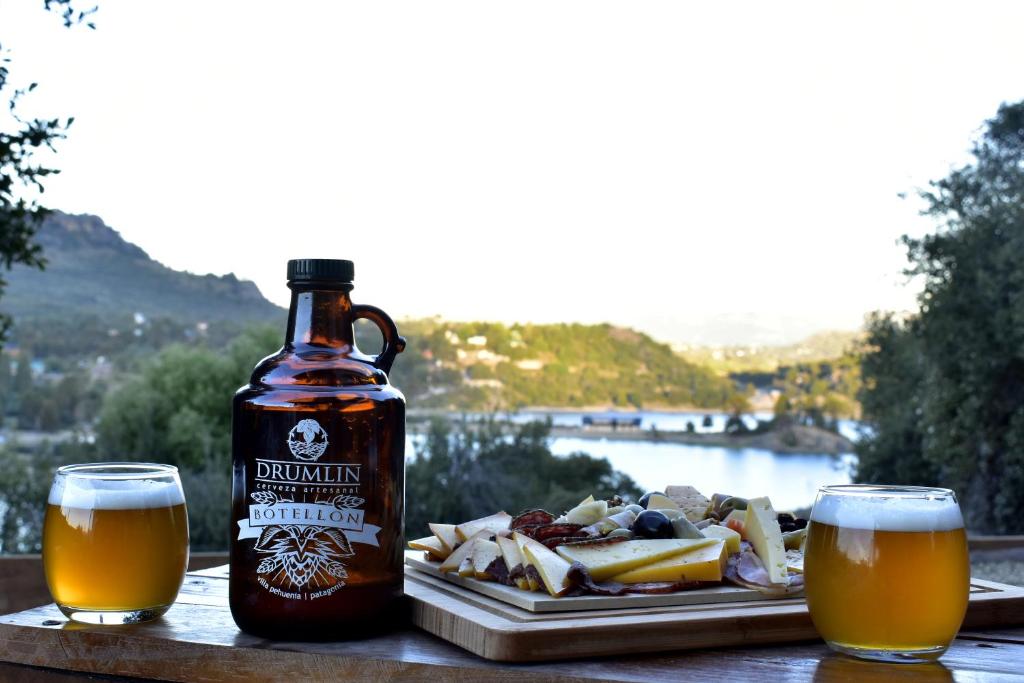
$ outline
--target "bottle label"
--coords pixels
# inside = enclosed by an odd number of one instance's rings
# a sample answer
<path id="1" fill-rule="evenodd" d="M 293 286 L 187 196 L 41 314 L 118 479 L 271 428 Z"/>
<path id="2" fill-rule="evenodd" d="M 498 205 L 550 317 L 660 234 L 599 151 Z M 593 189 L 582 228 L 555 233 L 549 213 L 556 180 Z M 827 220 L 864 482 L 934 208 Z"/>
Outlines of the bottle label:
<path id="1" fill-rule="evenodd" d="M 363 507 L 366 501 L 361 494 L 362 465 L 352 463 L 318 462 L 330 445 L 329 435 L 316 419 L 307 418 L 300 421 L 289 431 L 283 448 L 275 456 L 255 459 L 253 473 L 247 477 L 246 488 L 248 517 L 237 520 L 239 531 L 238 540 L 255 539 L 254 550 L 260 559 L 257 569 L 257 582 L 266 590 L 285 599 L 311 600 L 329 596 L 346 585 L 346 560 L 356 554 L 356 544 L 378 547 L 379 526 L 367 523 Z"/>

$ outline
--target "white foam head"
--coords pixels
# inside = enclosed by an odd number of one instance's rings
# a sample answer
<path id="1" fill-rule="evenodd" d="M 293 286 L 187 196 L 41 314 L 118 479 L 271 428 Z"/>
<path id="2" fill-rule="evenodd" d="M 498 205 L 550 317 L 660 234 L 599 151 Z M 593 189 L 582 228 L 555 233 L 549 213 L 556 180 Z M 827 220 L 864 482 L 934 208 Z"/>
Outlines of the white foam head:
<path id="1" fill-rule="evenodd" d="M 913 489 L 909 487 L 888 494 L 879 487 L 866 487 L 860 496 L 855 487 L 835 487 L 840 489 L 840 493 L 821 495 L 815 503 L 810 516 L 811 521 L 847 528 L 872 530 L 914 532 L 943 531 L 963 528 L 964 524 L 959 506 L 952 494 L 943 495 L 935 489 Z"/>
<path id="2" fill-rule="evenodd" d="M 69 508 L 105 510 L 150 509 L 184 504 L 184 495 L 177 481 L 154 479 L 109 480 L 104 479 L 57 476 L 49 493 L 48 504 Z"/>

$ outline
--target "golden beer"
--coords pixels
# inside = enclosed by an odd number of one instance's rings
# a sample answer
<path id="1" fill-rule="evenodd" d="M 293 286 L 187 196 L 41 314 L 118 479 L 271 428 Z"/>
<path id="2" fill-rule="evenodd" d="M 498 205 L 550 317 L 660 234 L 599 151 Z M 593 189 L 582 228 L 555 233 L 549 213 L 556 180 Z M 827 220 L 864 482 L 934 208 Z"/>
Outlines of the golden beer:
<path id="1" fill-rule="evenodd" d="M 159 616 L 173 603 L 183 580 L 188 560 L 188 525 L 184 498 L 175 469 L 164 466 L 111 464 L 105 465 L 71 466 L 58 471 L 48 502 L 44 524 L 43 556 L 46 579 L 54 600 L 65 614 L 75 619 L 97 623 L 126 623 Z"/>
<path id="2" fill-rule="evenodd" d="M 910 487 L 839 486 L 822 489 L 812 511 L 805 550 L 805 583 L 808 608 L 819 634 L 834 649 L 857 656 L 894 661 L 928 660 L 940 656 L 955 636 L 966 612 L 970 573 L 966 537 L 959 508 L 951 490 Z"/>

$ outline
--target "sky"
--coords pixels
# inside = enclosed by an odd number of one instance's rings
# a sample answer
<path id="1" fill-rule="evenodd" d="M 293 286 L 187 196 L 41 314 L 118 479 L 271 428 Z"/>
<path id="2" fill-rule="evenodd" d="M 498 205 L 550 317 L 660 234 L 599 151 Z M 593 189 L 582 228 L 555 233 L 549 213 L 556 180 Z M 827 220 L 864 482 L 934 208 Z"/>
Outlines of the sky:
<path id="1" fill-rule="evenodd" d="M 94 213 L 167 266 L 197 273 L 232 273 L 255 281 L 267 298 L 286 305 L 285 259 L 303 257 L 349 258 L 356 262 L 355 300 L 380 306 L 397 318 L 437 315 L 457 320 L 609 322 L 633 326 L 671 343 L 785 343 L 819 329 L 856 329 L 867 311 L 913 309 L 915 286 L 905 280 L 899 236 L 933 229 L 916 200 L 900 198 L 966 161 L 970 142 L 1001 102 L 1024 99 L 1023 4 L 918 2 L 752 3 L 491 2 L 99 2 L 95 31 L 63 28 L 37 1 L 0 0 L 0 37 L 12 60 L 12 83 L 41 85 L 24 103 L 22 114 L 77 117 L 54 162 L 63 172 L 47 183 L 46 204 L 72 213 Z"/>

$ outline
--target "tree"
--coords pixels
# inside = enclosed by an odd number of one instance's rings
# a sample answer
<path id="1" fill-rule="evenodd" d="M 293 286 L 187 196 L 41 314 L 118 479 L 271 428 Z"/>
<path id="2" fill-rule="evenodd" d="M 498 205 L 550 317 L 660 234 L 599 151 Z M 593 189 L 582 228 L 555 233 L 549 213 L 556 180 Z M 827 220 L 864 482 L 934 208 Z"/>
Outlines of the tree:
<path id="1" fill-rule="evenodd" d="M 24 189 L 44 190 L 43 181 L 47 176 L 57 173 L 56 169 L 37 163 L 35 153 L 45 148 L 53 151 L 55 142 L 63 138 L 73 119 L 23 119 L 18 116 L 17 107 L 19 100 L 37 87 L 37 83 L 31 83 L 25 87 L 14 89 L 8 100 L 8 108 L 16 126 L 13 131 L 0 130 L 0 267 L 0 274 L 18 264 L 42 269 L 46 266 L 41 247 L 32 240 L 47 211 L 35 198 L 26 199 L 22 193 Z M 96 28 L 87 18 L 96 10 L 75 11 L 70 0 L 44 0 L 44 9 L 60 13 L 66 27 L 82 24 Z M 8 85 L 10 58 L 0 42 L 0 92 Z M 12 320 L 8 315 L 0 314 L 0 346 L 6 340 Z M 0 297 L 7 282 L 0 276 Z"/>
<path id="2" fill-rule="evenodd" d="M 958 490 L 969 527 L 978 532 L 1018 533 L 1024 530 L 1024 260 L 1024 104 L 1003 105 L 972 147 L 973 160 L 922 192 L 927 211 L 940 223 L 936 232 L 919 239 L 904 237 L 910 263 L 908 273 L 923 280 L 918 313 L 902 324 L 887 316 L 876 316 L 871 323 L 869 345 L 873 348 L 864 356 L 864 415 L 873 433 L 858 446 L 861 462 L 857 478 L 948 485 Z"/>
<path id="3" fill-rule="evenodd" d="M 174 464 L 180 468 L 189 512 L 192 547 L 197 550 L 224 550 L 229 525 L 230 481 L 231 395 L 248 380 L 255 363 L 280 345 L 280 331 L 269 327 L 251 330 L 241 335 L 224 349 L 171 345 L 148 361 L 138 375 L 108 394 L 104 400 L 97 427 L 97 449 L 110 459 L 143 460 Z"/>

